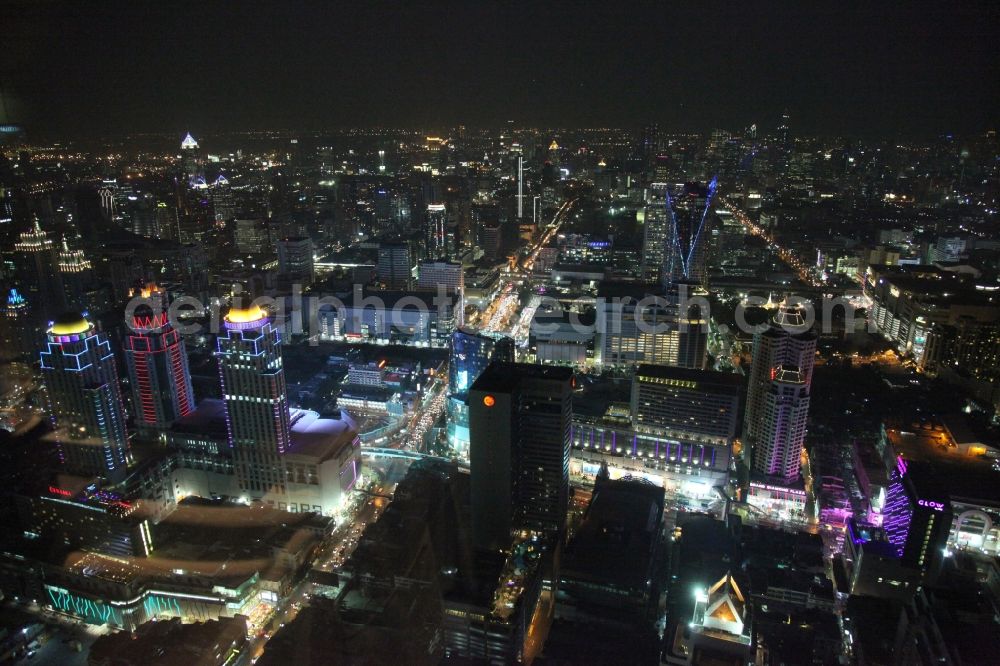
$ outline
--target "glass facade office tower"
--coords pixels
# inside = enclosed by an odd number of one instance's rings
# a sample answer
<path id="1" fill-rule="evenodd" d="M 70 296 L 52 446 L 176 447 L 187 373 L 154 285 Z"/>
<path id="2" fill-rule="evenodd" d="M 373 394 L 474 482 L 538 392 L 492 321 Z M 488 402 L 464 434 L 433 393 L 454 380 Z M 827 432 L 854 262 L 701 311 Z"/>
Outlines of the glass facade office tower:
<path id="1" fill-rule="evenodd" d="M 458 330 L 452 336 L 449 366 L 448 441 L 452 449 L 461 452 L 467 451 L 469 446 L 469 411 L 467 401 L 469 389 L 484 370 L 493 362 L 513 362 L 515 356 L 513 339 L 503 336 L 489 333 Z"/>
<path id="2" fill-rule="evenodd" d="M 472 521 L 474 543 L 479 548 L 493 551 L 509 547 L 513 530 L 528 530 L 554 535 L 563 533 L 568 503 L 572 408 L 573 373 L 570 368 L 512 363 L 495 363 L 488 366 L 469 390 Z"/>

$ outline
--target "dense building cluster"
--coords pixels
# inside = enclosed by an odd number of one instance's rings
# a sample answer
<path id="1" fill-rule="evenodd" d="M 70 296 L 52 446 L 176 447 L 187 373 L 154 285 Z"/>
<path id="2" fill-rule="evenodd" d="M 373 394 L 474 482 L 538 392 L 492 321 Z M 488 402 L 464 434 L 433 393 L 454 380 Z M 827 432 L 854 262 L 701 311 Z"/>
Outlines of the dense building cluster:
<path id="1" fill-rule="evenodd" d="M 95 665 L 167 657 L 199 663 L 643 663 L 647 664 L 984 663 L 995 653 L 1000 543 L 1000 251 L 998 142 L 994 133 L 910 145 L 795 136 L 787 113 L 770 129 L 716 130 L 704 135 L 608 129 L 468 128 L 145 136 L 116 146 L 34 145 L 11 133 L 0 154 L 0 404 L 6 529 L 0 551 L 0 590 L 18 612 L 100 627 L 105 636 L 80 635 Z"/>

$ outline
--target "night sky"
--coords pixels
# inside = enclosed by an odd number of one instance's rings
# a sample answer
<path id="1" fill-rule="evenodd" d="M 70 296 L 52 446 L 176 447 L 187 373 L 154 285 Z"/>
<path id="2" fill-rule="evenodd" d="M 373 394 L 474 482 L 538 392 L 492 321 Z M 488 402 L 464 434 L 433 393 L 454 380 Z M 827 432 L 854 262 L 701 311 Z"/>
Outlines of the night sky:
<path id="1" fill-rule="evenodd" d="M 529 126 L 632 126 L 657 121 L 665 130 L 739 129 L 755 121 L 767 130 L 787 106 L 794 132 L 892 137 L 974 132 L 996 127 L 1000 105 L 1000 10 L 995 3 L 865 3 L 852 9 L 842 2 L 675 4 L 556 2 L 377 3 L 364 0 L 348 6 L 325 2 L 34 2 L 0 3 L 0 81 L 7 119 L 21 124 L 35 137 L 66 138 L 122 135 L 131 132 L 168 132 L 287 128 L 305 130 L 378 125 L 414 127 L 479 126 L 511 119 Z"/>

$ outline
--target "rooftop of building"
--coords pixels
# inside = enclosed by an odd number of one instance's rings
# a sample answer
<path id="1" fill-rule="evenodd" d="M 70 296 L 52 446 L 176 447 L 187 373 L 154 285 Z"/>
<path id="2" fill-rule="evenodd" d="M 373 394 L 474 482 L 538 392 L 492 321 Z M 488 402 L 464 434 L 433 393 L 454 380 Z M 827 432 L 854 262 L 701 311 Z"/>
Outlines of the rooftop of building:
<path id="1" fill-rule="evenodd" d="M 946 301 L 955 304 L 978 305 L 987 306 L 996 304 L 995 295 L 976 290 L 974 282 L 969 279 L 968 275 L 934 265 L 913 265 L 891 266 L 878 265 L 871 267 L 881 284 L 883 280 L 903 293 L 908 293 L 921 300 Z"/>
<path id="2" fill-rule="evenodd" d="M 429 309 L 428 311 L 436 314 L 438 310 L 438 287 L 419 288 L 408 290 L 400 290 L 382 289 L 366 286 L 363 291 L 363 298 L 380 299 L 382 305 L 388 308 L 398 307 L 410 311 L 416 306 L 414 299 Z M 454 289 L 441 284 L 445 291 L 446 295 L 452 295 L 456 293 Z M 347 307 L 355 307 L 355 299 L 351 299 L 344 302 Z M 404 299 L 407 300 L 403 303 L 398 303 Z M 357 305 L 362 305 L 360 300 Z"/>
<path id="3" fill-rule="evenodd" d="M 600 479 L 595 487 L 591 501 L 573 540 L 569 543 L 563 556 L 562 575 L 564 580 L 608 584 L 620 589 L 644 590 L 649 579 L 662 523 L 664 492 L 662 487 L 638 480 L 609 480 Z"/>
<path id="4" fill-rule="evenodd" d="M 573 420 L 588 423 L 599 423 L 609 426 L 629 426 L 631 422 L 631 405 L 632 383 L 629 378 L 615 377 L 595 377 L 591 375 L 581 375 L 578 379 L 578 383 L 573 403 Z M 672 436 L 677 436 L 681 433 L 673 433 Z"/>
<path id="5" fill-rule="evenodd" d="M 291 429 L 291 445 L 285 455 L 307 456 L 322 461 L 339 454 L 343 447 L 350 445 L 358 432 L 357 424 L 346 410 L 341 410 L 340 419 L 322 418 L 315 410 L 289 409 Z M 200 402 L 194 411 L 178 420 L 172 427 L 173 431 L 181 433 L 209 434 L 221 439 L 227 438 L 226 408 L 224 400 L 208 398 Z"/>
<path id="6" fill-rule="evenodd" d="M 108 633 L 98 638 L 91 647 L 89 653 L 89 663 L 122 666 L 209 666 L 226 662 L 232 651 L 245 642 L 247 629 L 246 619 L 240 616 L 189 624 L 185 624 L 178 618 L 145 623 L 133 632 Z"/>
<path id="7" fill-rule="evenodd" d="M 532 325 L 533 331 L 538 324 L 563 323 L 582 326 L 585 329 L 594 325 L 596 318 L 596 311 L 593 309 L 588 309 L 582 312 L 561 308 L 557 309 L 553 308 L 544 308 L 539 307 L 535 312 L 532 321 Z M 593 336 L 593 331 L 583 330 L 579 332 L 581 337 L 589 336 Z"/>
<path id="8" fill-rule="evenodd" d="M 598 286 L 597 296 L 600 298 L 614 298 L 631 297 L 638 300 L 650 295 L 661 295 L 663 291 L 662 286 L 656 282 L 622 281 L 613 281 L 605 280 Z"/>
<path id="9" fill-rule="evenodd" d="M 489 365 L 480 375 L 469 390 L 481 391 L 510 392 L 523 380 L 547 380 L 559 382 L 570 382 L 573 377 L 573 370 L 567 367 L 535 365 L 535 364 L 502 362 Z"/>
<path id="10" fill-rule="evenodd" d="M 340 419 L 322 418 L 317 412 L 310 410 L 290 409 L 291 445 L 285 455 L 309 456 L 321 462 L 336 456 L 346 447 L 352 445 L 358 433 L 357 423 L 346 410 L 341 410 Z"/>
<path id="11" fill-rule="evenodd" d="M 842 638 L 837 616 L 830 612 L 818 609 L 788 608 L 765 610 L 759 607 L 755 609 L 754 628 L 757 640 L 764 644 L 773 663 L 793 664 L 798 663 L 830 663 L 839 651 Z"/>
<path id="12" fill-rule="evenodd" d="M 137 522 L 149 516 L 151 510 L 143 500 L 127 500 L 121 492 L 104 489 L 97 477 L 88 477 L 59 473 L 50 478 L 48 485 L 36 488 L 41 500 L 54 500 L 104 512 L 130 522 Z"/>
<path id="13" fill-rule="evenodd" d="M 91 324 L 84 315 L 78 312 L 67 312 L 57 316 L 51 325 L 48 332 L 52 335 L 62 336 L 67 335 L 75 335 L 85 333 L 91 329 Z"/>
<path id="14" fill-rule="evenodd" d="M 395 395 L 395 391 L 391 388 L 380 386 L 357 384 L 345 384 L 341 390 L 340 397 L 344 399 L 358 399 L 382 402 L 388 401 Z M 398 374 L 395 379 L 398 381 Z M 386 380 L 390 379 L 387 375 Z"/>
<path id="15" fill-rule="evenodd" d="M 919 463 L 907 467 L 920 477 L 916 481 L 936 489 L 943 489 L 953 500 L 958 499 L 974 502 L 1000 503 L 1000 473 L 993 468 L 993 461 L 985 456 L 971 455 L 961 450 L 950 437 L 944 428 L 928 428 L 908 424 L 886 429 L 886 435 L 896 456 L 900 456 L 908 462 Z"/>
<path id="16" fill-rule="evenodd" d="M 188 575 L 209 577 L 239 584 L 253 574 L 269 572 L 275 565 L 275 551 L 281 551 L 295 555 L 309 549 L 318 539 L 317 534 L 326 529 L 327 520 L 312 513 L 291 513 L 257 504 L 250 506 L 193 498 L 188 498 L 181 502 L 175 511 L 152 528 L 153 553 L 141 564 L 146 571 L 183 571 Z"/>
<path id="17" fill-rule="evenodd" d="M 646 377 L 669 379 L 686 382 L 692 382 L 696 384 L 693 388 L 700 390 L 724 389 L 726 393 L 740 390 L 745 382 L 744 378 L 740 374 L 715 371 L 657 365 L 640 364 L 637 368 L 635 375 L 640 382 Z"/>
<path id="18" fill-rule="evenodd" d="M 728 573 L 733 567 L 736 560 L 736 545 L 729 527 L 712 516 L 704 514 L 685 513 L 678 516 L 675 532 L 677 543 L 677 569 L 680 580 L 690 583 L 710 584 Z"/>

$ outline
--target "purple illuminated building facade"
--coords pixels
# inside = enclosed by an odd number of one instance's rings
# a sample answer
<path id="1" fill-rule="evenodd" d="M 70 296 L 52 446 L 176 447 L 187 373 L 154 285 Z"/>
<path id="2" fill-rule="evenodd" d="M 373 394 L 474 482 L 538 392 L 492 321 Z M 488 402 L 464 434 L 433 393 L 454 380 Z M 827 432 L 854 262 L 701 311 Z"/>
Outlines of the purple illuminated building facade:
<path id="1" fill-rule="evenodd" d="M 219 336 L 217 353 L 229 446 L 232 451 L 237 491 L 245 501 L 258 501 L 282 510 L 330 514 L 339 508 L 360 477 L 360 443 L 356 424 L 344 410 L 340 419 L 321 418 L 317 412 L 289 408 L 281 351 L 281 333 L 263 310 L 256 306 L 232 309 L 225 318 L 225 332 Z"/>
<path id="2" fill-rule="evenodd" d="M 290 419 L 286 386 L 282 362 L 280 333 L 267 316 L 258 306 L 245 309 L 232 309 L 224 320 L 225 332 L 219 336 L 217 354 L 223 398 L 226 408 L 229 445 L 232 449 L 240 489 L 253 495 L 274 491 L 284 493 L 285 477 L 279 457 L 288 449 L 290 441 Z"/>
<path id="3" fill-rule="evenodd" d="M 920 464 L 899 458 L 895 469 L 891 472 L 885 507 L 883 511 L 883 528 L 886 540 L 903 565 L 920 570 L 925 577 L 933 578 L 941 564 L 952 520 L 952 510 L 947 494 L 935 487 L 931 470 Z"/>

